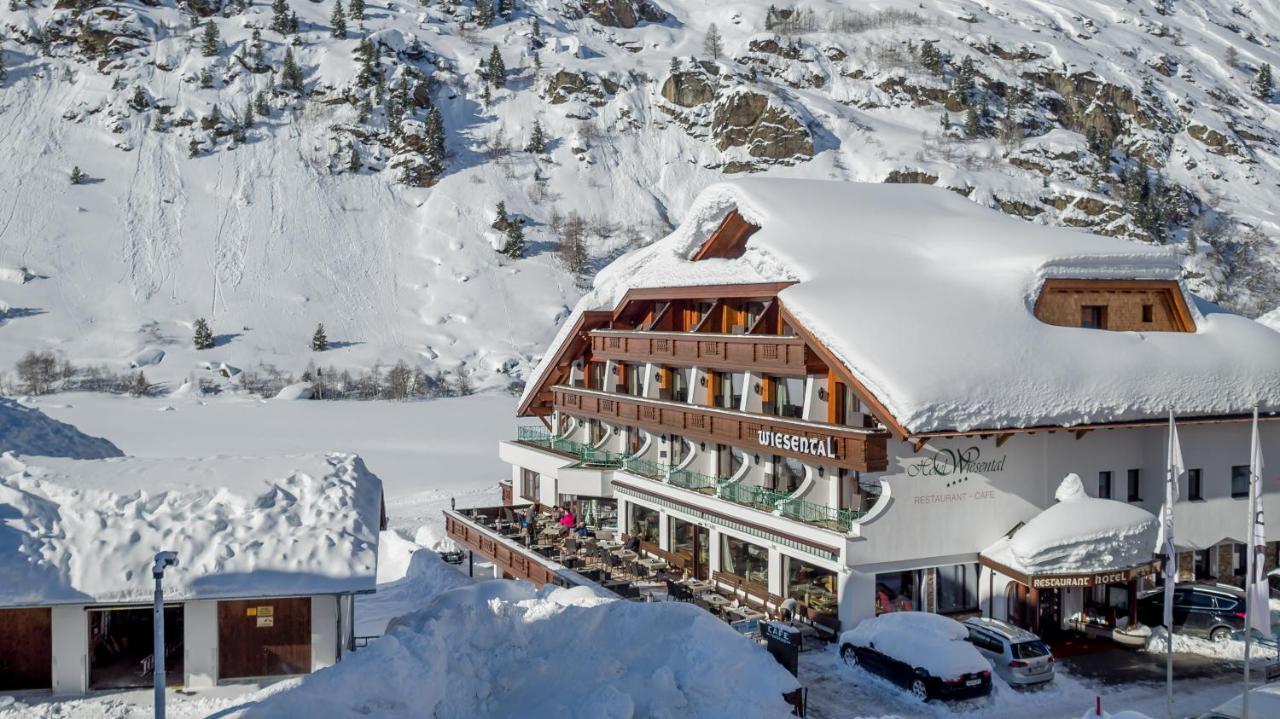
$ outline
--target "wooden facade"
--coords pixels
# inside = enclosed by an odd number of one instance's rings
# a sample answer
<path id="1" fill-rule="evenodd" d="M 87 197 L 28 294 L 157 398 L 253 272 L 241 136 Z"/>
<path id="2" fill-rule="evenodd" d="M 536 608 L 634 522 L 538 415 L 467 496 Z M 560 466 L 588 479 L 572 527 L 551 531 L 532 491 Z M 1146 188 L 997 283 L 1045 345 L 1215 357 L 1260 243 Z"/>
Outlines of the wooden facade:
<path id="1" fill-rule="evenodd" d="M 51 610 L 47 607 L 0 610 L 0 669 L 0 693 L 11 691 L 49 689 L 52 685 L 52 635 Z"/>
<path id="2" fill-rule="evenodd" d="M 738 258 L 744 253 L 747 239 L 761 228 L 745 220 L 736 209 L 727 214 L 715 232 L 705 241 L 692 258 L 695 261 L 712 258 Z"/>
<path id="3" fill-rule="evenodd" d="M 1102 329 L 1116 331 L 1177 332 L 1195 332 L 1194 322 L 1177 282 L 1170 280 L 1084 280 L 1050 279 L 1045 282 L 1035 305 L 1035 316 L 1043 322 L 1057 326 L 1080 327 L 1085 324 L 1085 315 L 1093 308 L 1098 308 Z"/>
<path id="4" fill-rule="evenodd" d="M 826 373 L 826 368 L 802 338 L 770 336 L 674 333 L 606 330 L 590 331 L 592 358 L 596 361 L 613 360 L 631 363 L 651 363 L 679 366 L 695 366 L 724 371 L 743 371 L 795 376 Z"/>
<path id="5" fill-rule="evenodd" d="M 309 673 L 312 666 L 311 643 L 311 599 L 307 597 L 219 601 L 218 606 L 218 673 L 220 679 L 231 679 L 302 674 Z"/>
<path id="6" fill-rule="evenodd" d="M 888 466 L 886 433 L 782 419 L 766 416 L 562 386 L 553 387 L 555 407 L 574 416 L 637 427 L 653 433 L 677 433 L 689 439 L 737 445 L 751 452 L 754 445 L 761 454 L 788 456 L 829 466 L 865 472 L 884 471 Z M 775 433 L 825 443 L 829 439 L 835 456 L 821 457 L 813 453 L 762 445 L 758 438 L 761 432 Z"/>
<path id="7" fill-rule="evenodd" d="M 554 571 L 542 564 L 533 553 L 514 548 L 496 538 L 493 534 L 454 515 L 446 513 L 446 535 L 469 550 L 477 553 L 494 563 L 501 571 L 504 577 L 528 580 L 540 587 L 550 583 L 559 586 L 567 586 Z"/>

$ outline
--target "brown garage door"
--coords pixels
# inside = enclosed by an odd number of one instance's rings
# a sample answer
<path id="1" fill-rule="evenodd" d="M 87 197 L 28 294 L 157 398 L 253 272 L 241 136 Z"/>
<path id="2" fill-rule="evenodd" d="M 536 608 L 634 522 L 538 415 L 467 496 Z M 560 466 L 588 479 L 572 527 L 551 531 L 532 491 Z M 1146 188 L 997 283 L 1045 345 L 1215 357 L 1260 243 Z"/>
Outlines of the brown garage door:
<path id="1" fill-rule="evenodd" d="M 51 689 L 52 644 L 51 639 L 51 611 L 48 607 L 27 609 L 0 609 L 0 692 L 33 689 Z"/>
<path id="2" fill-rule="evenodd" d="M 311 602 L 309 598 L 270 599 L 221 601 L 218 609 L 219 677 L 223 679 L 286 675 L 308 673 L 311 668 Z"/>

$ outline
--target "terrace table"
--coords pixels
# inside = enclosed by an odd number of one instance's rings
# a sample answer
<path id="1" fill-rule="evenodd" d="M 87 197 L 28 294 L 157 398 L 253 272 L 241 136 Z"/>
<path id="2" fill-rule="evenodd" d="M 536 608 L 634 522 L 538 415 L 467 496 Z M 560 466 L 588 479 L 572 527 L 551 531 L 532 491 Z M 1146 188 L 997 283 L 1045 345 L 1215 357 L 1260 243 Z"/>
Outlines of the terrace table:
<path id="1" fill-rule="evenodd" d="M 715 592 L 704 592 L 699 598 L 706 602 L 714 608 L 718 609 L 722 609 L 732 604 L 733 601 Z"/>
<path id="2" fill-rule="evenodd" d="M 748 620 L 752 619 L 761 620 L 765 619 L 766 615 L 762 612 L 746 607 L 740 606 L 738 607 L 732 607 L 725 610 L 727 614 L 731 615 L 734 620 Z"/>
<path id="3" fill-rule="evenodd" d="M 612 552 L 613 555 L 627 561 L 638 559 L 638 554 L 633 551 L 625 549 L 617 549 Z"/>
<path id="4" fill-rule="evenodd" d="M 641 564 L 647 567 L 652 571 L 656 572 L 661 570 L 666 569 L 667 565 L 666 561 L 660 558 L 654 558 L 650 557 L 637 560 L 639 564 Z"/>
<path id="5" fill-rule="evenodd" d="M 714 583 L 707 581 L 694 579 L 690 579 L 683 582 L 682 583 L 690 589 L 695 595 L 700 594 L 714 590 Z"/>

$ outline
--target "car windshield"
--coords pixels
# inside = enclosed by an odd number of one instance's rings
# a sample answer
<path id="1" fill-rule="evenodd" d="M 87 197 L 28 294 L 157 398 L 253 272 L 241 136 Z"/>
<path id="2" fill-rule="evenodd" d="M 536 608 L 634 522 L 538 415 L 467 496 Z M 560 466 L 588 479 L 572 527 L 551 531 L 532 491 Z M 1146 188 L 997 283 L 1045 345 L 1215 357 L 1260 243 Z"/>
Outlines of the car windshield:
<path id="1" fill-rule="evenodd" d="M 1013 656 L 1018 659 L 1027 659 L 1047 656 L 1051 653 L 1049 648 L 1043 641 L 1037 640 L 1032 641 L 1022 642 L 1013 644 L 1011 648 Z"/>

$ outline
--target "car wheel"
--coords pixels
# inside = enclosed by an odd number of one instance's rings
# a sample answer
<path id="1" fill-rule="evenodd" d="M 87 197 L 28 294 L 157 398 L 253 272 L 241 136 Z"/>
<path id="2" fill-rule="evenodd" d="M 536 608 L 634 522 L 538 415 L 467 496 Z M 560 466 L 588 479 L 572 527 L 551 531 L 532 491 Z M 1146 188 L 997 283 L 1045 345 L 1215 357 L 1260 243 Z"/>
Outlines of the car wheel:
<path id="1" fill-rule="evenodd" d="M 912 694 L 921 701 L 929 701 L 929 696 L 927 686 L 924 680 L 920 678 L 917 678 L 912 681 L 911 688 Z"/>
<path id="2" fill-rule="evenodd" d="M 1211 640 L 1218 643 L 1222 643 L 1228 641 L 1231 635 L 1231 630 L 1226 627 L 1216 627 L 1211 631 L 1209 636 Z"/>
<path id="3" fill-rule="evenodd" d="M 856 667 L 858 664 L 858 659 L 855 651 L 853 645 L 846 644 L 841 647 L 840 655 L 846 665 L 852 667 Z"/>

